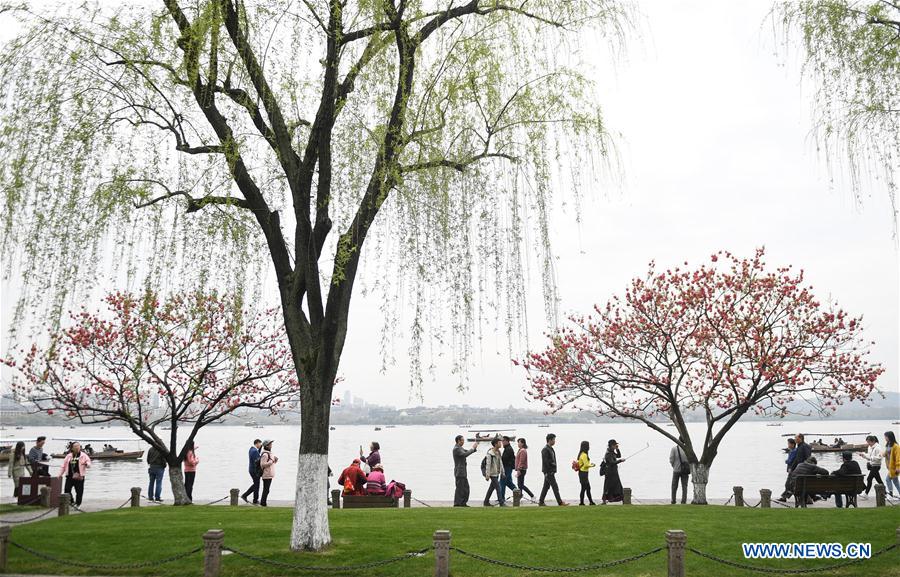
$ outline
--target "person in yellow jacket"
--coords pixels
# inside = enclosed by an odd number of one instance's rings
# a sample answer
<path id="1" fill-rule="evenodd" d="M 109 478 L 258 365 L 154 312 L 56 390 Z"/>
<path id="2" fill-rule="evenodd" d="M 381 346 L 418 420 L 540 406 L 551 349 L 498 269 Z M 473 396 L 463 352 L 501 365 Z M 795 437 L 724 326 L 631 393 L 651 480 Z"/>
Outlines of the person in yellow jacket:
<path id="1" fill-rule="evenodd" d="M 896 488 L 898 492 L 898 496 L 900 496 L 900 445 L 898 445 L 894 431 L 886 431 L 884 434 L 885 443 L 884 452 L 883 451 L 887 472 L 886 487 L 890 496 L 894 498 L 894 493 L 893 489 Z"/>
<path id="2" fill-rule="evenodd" d="M 582 441 L 577 461 L 578 467 L 578 474 L 581 488 L 580 495 L 580 506 L 585 505 L 584 499 L 586 494 L 590 505 L 595 505 L 591 493 L 591 488 L 589 478 L 589 470 L 596 465 L 590 461 L 589 452 L 590 447 L 588 441 Z"/>

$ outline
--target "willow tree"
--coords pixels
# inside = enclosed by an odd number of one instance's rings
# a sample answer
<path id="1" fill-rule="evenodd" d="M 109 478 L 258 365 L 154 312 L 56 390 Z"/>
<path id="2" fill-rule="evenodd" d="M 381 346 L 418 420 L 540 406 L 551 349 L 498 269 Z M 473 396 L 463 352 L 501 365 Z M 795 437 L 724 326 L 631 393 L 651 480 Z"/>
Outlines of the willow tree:
<path id="1" fill-rule="evenodd" d="M 814 135 L 832 164 L 846 167 L 853 192 L 859 198 L 864 190 L 862 176 L 867 175 L 883 182 L 889 195 L 896 234 L 897 214 L 896 196 L 900 166 L 900 17 L 900 3 L 896 0 L 803 0 L 778 2 L 773 13 L 774 19 L 789 45 L 796 38 L 804 64 L 804 74 L 813 84 Z"/>
<path id="2" fill-rule="evenodd" d="M 18 319 L 41 305 L 51 317 L 65 308 L 67 300 L 110 270 L 119 282 L 228 284 L 259 287 L 264 268 L 273 273 L 301 392 L 301 431 L 291 548 L 320 549 L 330 542 L 325 495 L 330 401 L 347 332 L 350 301 L 367 245 L 374 288 L 383 291 L 387 311 L 401 289 L 413 294 L 413 381 L 421 377 L 417 353 L 429 337 L 451 349 L 462 367 L 476 327 L 491 314 L 504 319 L 511 334 L 521 329 L 526 260 L 522 244 L 531 237 L 543 269 L 545 302 L 555 301 L 548 241 L 553 180 L 576 192 L 606 156 L 606 139 L 594 87 L 578 57 L 581 46 L 599 33 L 617 46 L 628 21 L 628 9 L 610 0 L 440 1 L 384 0 L 344 1 L 150 0 L 122 6 L 72 4 L 44 14 L 17 8 L 18 34 L 3 48 L 0 76 L 3 104 L 0 179 L 5 195 L 3 247 L 23 285 Z M 453 336 L 445 342 L 439 329 L 426 329 L 448 325 Z"/>

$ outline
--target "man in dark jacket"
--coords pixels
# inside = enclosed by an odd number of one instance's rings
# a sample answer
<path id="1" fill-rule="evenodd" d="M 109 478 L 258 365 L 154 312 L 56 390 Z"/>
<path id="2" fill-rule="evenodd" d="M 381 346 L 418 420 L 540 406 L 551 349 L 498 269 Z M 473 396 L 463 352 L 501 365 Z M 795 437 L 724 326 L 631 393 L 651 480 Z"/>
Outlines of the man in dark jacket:
<path id="1" fill-rule="evenodd" d="M 802 475 L 829 475 L 828 471 L 821 467 L 817 466 L 817 459 L 811 455 L 810 457 L 796 466 L 789 476 L 786 485 L 786 490 L 792 494 L 796 493 L 795 489 L 796 477 Z M 825 495 L 811 495 L 807 494 L 807 499 L 817 499 Z"/>
<path id="2" fill-rule="evenodd" d="M 250 502 L 246 499 L 252 492 L 253 498 L 252 505 L 258 505 L 259 499 L 259 494 L 260 476 L 257 465 L 261 457 L 260 449 L 263 442 L 259 439 L 255 439 L 248 453 L 248 470 L 252 480 L 251 486 L 241 495 L 241 499 L 246 503 Z"/>
<path id="3" fill-rule="evenodd" d="M 845 450 L 842 454 L 842 463 L 839 469 L 832 472 L 831 475 L 836 476 L 852 476 L 857 475 L 862 476 L 862 472 L 858 463 L 854 461 L 852 452 Z M 846 493 L 847 500 L 846 507 L 849 508 L 852 502 L 854 507 L 856 506 L 855 497 L 856 493 Z M 836 507 L 841 508 L 843 505 L 843 495 L 839 493 L 835 493 L 835 501 Z"/>
<path id="4" fill-rule="evenodd" d="M 793 440 L 789 440 L 788 445 L 789 450 L 788 459 L 786 460 L 788 475 L 785 485 L 786 489 L 777 500 L 783 503 L 793 495 L 792 490 L 786 487 L 793 487 L 792 475 L 794 471 L 800 464 L 805 462 L 812 454 L 811 446 L 804 442 L 804 435 L 799 432 Z"/>
<path id="5" fill-rule="evenodd" d="M 161 498 L 162 483 L 167 465 L 164 453 L 152 445 L 147 454 L 148 471 L 149 477 L 148 496 L 148 500 L 160 502 Z"/>
<path id="6" fill-rule="evenodd" d="M 812 451 L 811 446 L 805 443 L 804 436 L 802 433 L 798 433 L 795 438 L 796 444 L 796 452 L 795 457 L 790 466 L 790 471 L 794 471 L 799 465 L 806 462 L 811 457 Z"/>
<path id="7" fill-rule="evenodd" d="M 568 505 L 562 501 L 555 475 L 557 471 L 557 462 L 554 448 L 556 435 L 551 433 L 546 436 L 547 443 L 541 452 L 542 462 L 542 472 L 544 475 L 544 482 L 539 499 L 538 506 L 545 506 L 545 499 L 548 492 L 551 487 L 559 507 Z"/>
<path id="8" fill-rule="evenodd" d="M 506 500 L 505 491 L 507 487 L 511 490 L 517 489 L 512 480 L 512 473 L 515 466 L 515 453 L 511 446 L 511 438 L 508 436 L 503 436 L 501 441 L 503 448 L 501 455 L 501 461 L 505 475 L 501 478 L 500 483 L 498 498 L 501 503 Z"/>
<path id="9" fill-rule="evenodd" d="M 468 450 L 462 447 L 465 440 L 462 434 L 455 437 L 455 443 L 452 453 L 454 464 L 455 490 L 454 499 L 454 507 L 468 507 L 467 503 L 469 498 L 470 489 L 467 477 L 467 464 L 466 459 L 477 450 L 478 442 L 473 443 L 472 447 Z"/>

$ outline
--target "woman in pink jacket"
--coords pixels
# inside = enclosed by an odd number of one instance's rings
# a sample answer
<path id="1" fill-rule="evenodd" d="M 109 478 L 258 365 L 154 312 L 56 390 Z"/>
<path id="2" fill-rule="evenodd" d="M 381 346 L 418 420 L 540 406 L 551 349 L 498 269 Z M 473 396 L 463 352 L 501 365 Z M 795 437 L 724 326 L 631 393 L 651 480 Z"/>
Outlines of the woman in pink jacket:
<path id="1" fill-rule="evenodd" d="M 193 440 L 192 440 L 187 443 L 187 453 L 185 457 L 183 466 L 185 490 L 189 500 L 193 500 L 192 494 L 196 473 L 197 466 L 199 462 L 199 458 L 195 456 L 196 447 Z"/>
<path id="2" fill-rule="evenodd" d="M 515 459 L 515 469 L 517 473 L 517 484 L 518 488 L 522 494 L 527 493 L 532 500 L 534 497 L 534 493 L 524 484 L 528 467 L 527 450 L 527 444 L 524 438 L 517 439 L 518 449 Z"/>
<path id="3" fill-rule="evenodd" d="M 71 496 L 72 489 L 75 489 L 76 496 L 74 502 L 76 506 L 80 506 L 82 502 L 84 483 L 87 469 L 91 466 L 91 461 L 87 454 L 82 452 L 80 443 L 74 442 L 70 445 L 70 449 L 63 461 L 58 477 L 66 476 L 64 491 Z"/>
<path id="4" fill-rule="evenodd" d="M 262 469 L 263 492 L 260 501 L 260 506 L 267 507 L 267 499 L 272 481 L 275 475 L 275 465 L 278 461 L 278 457 L 273 455 L 271 451 L 274 440 L 267 440 L 263 442 L 260 460 L 260 466 Z"/>

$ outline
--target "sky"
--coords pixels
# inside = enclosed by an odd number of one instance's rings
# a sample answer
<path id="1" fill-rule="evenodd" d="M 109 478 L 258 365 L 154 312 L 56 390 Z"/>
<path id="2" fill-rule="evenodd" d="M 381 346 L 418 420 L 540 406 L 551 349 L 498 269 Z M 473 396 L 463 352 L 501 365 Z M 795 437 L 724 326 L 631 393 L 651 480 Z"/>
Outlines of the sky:
<path id="1" fill-rule="evenodd" d="M 863 315 L 868 336 L 876 341 L 872 357 L 887 366 L 879 387 L 898 391 L 898 254 L 887 195 L 876 187 L 857 205 L 847 183 L 832 175 L 810 135 L 809 88 L 801 83 L 799 65 L 777 52 L 767 15 L 772 2 L 639 1 L 638 33 L 629 38 L 627 52 L 613 62 L 602 52 L 596 58 L 600 101 L 609 130 L 614 132 L 621 169 L 584 195 L 579 224 L 571 209 L 554 213 L 551 228 L 561 315 L 585 311 L 623 291 L 631 278 L 644 274 L 651 259 L 663 267 L 687 261 L 697 265 L 722 248 L 749 257 L 757 246 L 766 246 L 769 265 L 791 264 L 804 270 L 820 298 L 833 298 L 853 315 Z M 404 337 L 394 341 L 396 364 L 383 371 L 378 345 L 383 320 L 377 295 L 365 296 L 358 290 L 354 297 L 336 397 L 348 392 L 369 402 L 399 406 L 460 404 L 543 408 L 524 397 L 525 377 L 509 360 L 525 351 L 509 351 L 502 327 L 485 327 L 482 347 L 473 353 L 469 388 L 461 392 L 446 359 L 435 359 L 436 369 L 419 390 L 411 389 Z M 534 349 L 543 345 L 547 328 L 537 289 L 529 306 L 529 342 Z M 4 283 L 3 318 L 8 321 L 14 301 L 14 281 Z M 531 281 L 538 288 L 541 280 L 535 273 Z"/>

